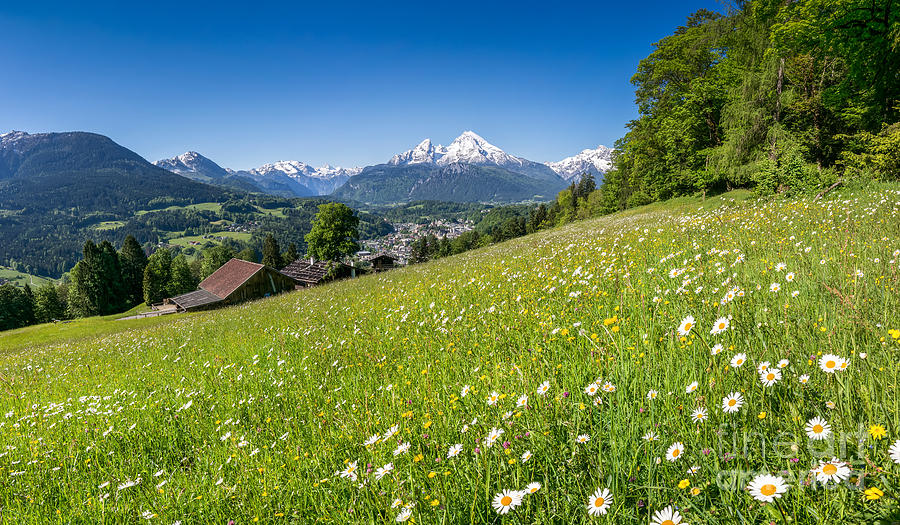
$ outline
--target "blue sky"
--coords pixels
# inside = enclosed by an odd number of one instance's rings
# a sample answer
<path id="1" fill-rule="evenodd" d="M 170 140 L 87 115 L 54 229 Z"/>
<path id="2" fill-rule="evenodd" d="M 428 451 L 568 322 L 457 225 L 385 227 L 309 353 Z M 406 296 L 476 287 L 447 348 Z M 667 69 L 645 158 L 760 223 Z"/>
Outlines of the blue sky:
<path id="1" fill-rule="evenodd" d="M 376 164 L 428 137 L 444 145 L 469 128 L 508 152 L 539 161 L 554 161 L 599 144 L 610 145 L 623 134 L 626 122 L 636 116 L 630 79 L 639 60 L 652 50 L 651 44 L 665 36 L 699 8 L 723 10 L 718 1 L 677 1 L 541 3 L 329 2 L 279 4 L 264 1 L 235 3 L 99 2 L 4 2 L 0 7 L 0 70 L 0 129 L 34 132 L 78 130 L 100 132 L 152 161 L 195 149 L 226 167 L 242 169 L 287 159 L 347 166 Z"/>

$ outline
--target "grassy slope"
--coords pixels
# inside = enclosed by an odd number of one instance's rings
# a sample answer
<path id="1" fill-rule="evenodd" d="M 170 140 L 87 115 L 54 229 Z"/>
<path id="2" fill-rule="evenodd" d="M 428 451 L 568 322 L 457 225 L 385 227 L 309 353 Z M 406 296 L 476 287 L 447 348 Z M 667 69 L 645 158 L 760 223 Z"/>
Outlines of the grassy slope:
<path id="1" fill-rule="evenodd" d="M 0 278 L 4 279 L 22 286 L 29 283 L 33 289 L 39 287 L 50 279 L 20 272 L 8 267 L 0 266 Z"/>
<path id="2" fill-rule="evenodd" d="M 614 499 L 606 523 L 648 523 L 650 511 L 676 503 L 690 523 L 778 522 L 783 511 L 800 523 L 864 522 L 891 509 L 898 471 L 885 452 L 900 430 L 897 402 L 898 347 L 887 330 L 900 327 L 897 267 L 890 252 L 900 247 L 897 186 L 882 186 L 866 192 L 835 194 L 822 201 L 744 202 L 746 194 L 699 202 L 687 199 L 573 225 L 428 264 L 308 290 L 221 311 L 119 325 L 87 320 L 79 333 L 112 329 L 101 337 L 76 342 L 40 327 L 4 346 L 0 366 L 9 393 L 0 403 L 0 433 L 9 447 L 0 459 L 0 484 L 6 515 L 37 523 L 58 510 L 63 521 L 136 520 L 144 511 L 166 522 L 284 521 L 393 522 L 392 500 L 415 503 L 413 514 L 419 523 L 497 523 L 490 502 L 496 492 L 538 481 L 544 486 L 503 520 L 514 522 L 588 522 L 584 505 L 596 487 L 609 487 Z M 856 486 L 827 491 L 802 484 L 823 451 L 851 462 L 888 496 L 868 503 Z M 777 505 L 760 506 L 742 490 L 747 472 L 782 472 L 792 487 Z M 813 446 L 802 429 L 815 414 L 827 418 L 838 437 L 853 431 L 849 446 Z M 753 367 L 789 358 L 782 382 L 764 389 Z M 823 374 L 812 360 L 825 351 L 850 359 L 848 372 Z M 739 413 L 727 416 L 719 409 L 723 395 L 740 390 L 747 402 Z M 615 385 L 615 391 L 591 397 L 582 391 L 599 377 Z M 676 440 L 686 445 L 682 460 L 656 462 Z M 673 332 L 687 314 L 698 324 L 684 340 Z M 352 482 L 334 474 L 358 460 L 360 480 Z M 864 430 L 875 422 L 887 428 L 888 440 L 869 439 Z M 710 336 L 713 321 L 731 315 L 731 330 Z M 366 447 L 361 442 L 394 426 L 400 433 Z M 709 421 L 698 425 L 689 418 L 696 406 L 709 408 Z M 506 430 L 496 445 L 486 448 L 484 438 L 493 427 Z M 736 370 L 727 364 L 736 352 L 746 352 L 750 363 Z M 379 481 L 367 471 L 390 462 L 395 469 Z M 720 299 L 735 285 L 744 295 L 722 306 Z M 463 444 L 461 456 L 447 459 L 449 445 Z M 392 452 L 401 440 L 411 449 L 395 457 Z M 545 379 L 551 385 L 546 397 L 535 393 Z M 484 401 L 493 390 L 501 397 L 494 407 Z M 640 439 L 650 429 L 660 436 L 654 443 Z M 709 349 L 719 341 L 726 349 L 714 357 Z M 515 407 L 521 394 L 528 394 L 527 408 Z M 699 495 L 677 487 L 684 478 Z M 697 393 L 684 392 L 693 380 L 700 384 Z M 797 379 L 802 373 L 812 377 L 805 387 Z M 645 399 L 650 389 L 660 392 L 655 401 Z"/>

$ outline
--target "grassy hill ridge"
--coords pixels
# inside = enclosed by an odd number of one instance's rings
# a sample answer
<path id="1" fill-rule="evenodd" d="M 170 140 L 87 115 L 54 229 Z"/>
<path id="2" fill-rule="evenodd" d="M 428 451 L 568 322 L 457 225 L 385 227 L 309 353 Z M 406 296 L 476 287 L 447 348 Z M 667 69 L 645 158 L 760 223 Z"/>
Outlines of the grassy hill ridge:
<path id="1" fill-rule="evenodd" d="M 656 512 L 674 504 L 689 523 L 769 523 L 789 514 L 797 523 L 864 522 L 894 515 L 898 468 L 887 451 L 900 432 L 897 401 L 899 310 L 897 264 L 900 241 L 900 189 L 894 184 L 827 195 L 824 200 L 747 200 L 747 194 L 665 203 L 551 230 L 435 262 L 286 295 L 225 310 L 175 318 L 81 342 L 49 338 L 34 346 L 14 331 L 0 337 L 0 367 L 8 394 L 0 402 L 0 429 L 9 447 L 0 460 L 0 481 L 7 511 L 24 522 L 38 522 L 52 510 L 68 521 L 251 521 L 392 522 L 408 515 L 423 523 L 587 522 L 589 498 L 599 487 L 609 489 L 612 499 L 601 522 L 648 523 Z M 809 471 L 834 455 L 849 463 L 858 482 L 825 490 L 809 482 Z M 774 504 L 761 504 L 742 488 L 760 471 L 780 475 L 791 488 Z M 501 519 L 492 507 L 496 494 L 536 482 L 542 485 Z M 812 417 L 827 419 L 832 439 L 813 442 L 804 429 Z M 830 353 L 848 361 L 845 372 L 824 373 L 817 360 Z M 723 413 L 723 397 L 741 392 L 744 404 L 737 413 Z M 757 368 L 766 363 L 782 377 L 765 387 Z M 886 495 L 870 502 L 862 491 L 874 485 Z M 885 427 L 885 440 L 866 432 L 873 424 Z M 667 452 L 678 442 L 684 453 L 669 462 Z M 740 353 L 747 362 L 736 368 L 729 363 Z M 729 327 L 712 334 L 723 318 Z"/>

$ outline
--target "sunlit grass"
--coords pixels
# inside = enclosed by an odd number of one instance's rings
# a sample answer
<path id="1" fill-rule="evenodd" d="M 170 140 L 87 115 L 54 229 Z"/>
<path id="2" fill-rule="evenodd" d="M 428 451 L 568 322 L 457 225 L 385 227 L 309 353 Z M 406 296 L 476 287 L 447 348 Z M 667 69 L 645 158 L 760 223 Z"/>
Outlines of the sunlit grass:
<path id="1" fill-rule="evenodd" d="M 649 523 L 654 512 L 674 504 L 689 523 L 767 523 L 789 517 L 796 523 L 863 523 L 894 513 L 900 469 L 888 456 L 888 447 L 899 438 L 897 383 L 900 330 L 897 261 L 900 244 L 900 192 L 896 185 L 829 195 L 824 199 L 758 201 L 743 192 L 705 200 L 686 199 L 576 224 L 426 264 L 194 316 L 134 322 L 87 321 L 73 338 L 104 330 L 103 337 L 73 341 L 42 326 L 19 334 L 0 359 L 6 393 L 0 412 L 0 431 L 6 447 L 0 461 L 4 514 L 19 522 L 68 521 L 249 522 L 391 522 L 408 513 L 417 523 Z M 810 483 L 809 470 L 833 456 L 852 464 L 855 481 L 825 489 Z M 791 487 L 775 504 L 759 504 L 743 489 L 759 471 L 782 476 Z M 496 494 L 506 489 L 520 490 L 533 481 L 542 487 L 502 517 L 490 505 Z M 833 439 L 814 442 L 805 435 L 806 422 L 816 415 L 829 421 Z M 603 516 L 588 516 L 588 496 L 606 487 L 614 499 Z M 790 361 L 773 387 L 763 385 L 756 367 L 765 360 L 774 368 L 782 358 Z M 849 361 L 848 370 L 827 375 L 816 360 L 830 352 Z M 721 400 L 732 391 L 741 393 L 745 402 L 737 413 L 724 414 Z M 684 452 L 674 463 L 664 458 L 674 442 L 684 443 Z M 709 333 L 719 317 L 729 318 L 729 328 L 717 336 Z M 676 331 L 688 315 L 696 320 L 685 338 Z M 700 424 L 691 418 L 696 408 L 707 408 L 708 420 Z M 875 486 L 885 495 L 869 502 L 863 490 Z M 867 429 L 882 424 L 888 435 L 876 440 Z M 748 355 L 740 369 L 728 365 L 737 352 Z M 491 447 L 485 441 L 492 428 L 505 431 Z M 374 473 L 389 462 L 394 468 L 379 480 Z M 454 444 L 463 445 L 458 457 L 446 457 Z M 584 393 L 592 383 L 602 388 L 596 395 Z M 357 461 L 352 477 L 338 475 Z"/>

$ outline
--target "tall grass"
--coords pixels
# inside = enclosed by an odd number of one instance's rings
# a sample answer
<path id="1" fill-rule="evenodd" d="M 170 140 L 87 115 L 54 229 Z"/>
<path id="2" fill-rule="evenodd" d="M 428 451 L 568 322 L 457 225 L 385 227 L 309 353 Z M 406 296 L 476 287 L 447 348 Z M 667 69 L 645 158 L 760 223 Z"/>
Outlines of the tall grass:
<path id="1" fill-rule="evenodd" d="M 897 265 L 900 246 L 900 188 L 888 185 L 830 195 L 823 200 L 754 200 L 745 195 L 673 203 L 571 225 L 439 261 L 189 317 L 136 322 L 114 333 L 74 342 L 30 333 L 38 345 L 21 336 L 0 360 L 5 395 L 0 403 L 0 490 L 4 517 L 17 522 L 255 522 L 383 523 L 406 517 L 421 523 L 649 523 L 656 511 L 674 505 L 688 523 L 864 523 L 895 515 L 899 468 L 887 451 L 900 436 L 897 388 L 900 327 Z M 761 471 L 781 476 L 791 487 L 776 503 L 759 503 L 744 488 Z M 851 463 L 853 478 L 822 488 L 809 471 L 832 457 Z M 491 508 L 494 495 L 506 489 L 520 490 L 533 481 L 542 486 L 505 515 Z M 590 517 L 586 507 L 596 488 L 608 488 L 614 499 L 603 516 Z M 834 432 L 828 440 L 811 441 L 804 428 L 813 416 L 825 417 Z M 775 369 L 782 358 L 790 361 L 773 387 L 763 386 L 756 367 L 765 360 Z M 818 366 L 819 356 L 832 353 L 850 362 L 845 372 L 825 373 Z M 741 392 L 745 405 L 734 415 L 722 412 L 723 396 Z M 674 462 L 664 457 L 674 442 L 684 443 L 684 453 Z M 688 315 L 696 320 L 686 337 L 676 331 Z M 713 336 L 713 322 L 727 317 L 730 328 Z M 876 440 L 868 431 L 873 424 L 885 427 L 887 437 Z M 737 369 L 728 364 L 737 353 L 746 353 L 747 363 Z M 698 423 L 691 414 L 706 407 L 709 419 Z M 490 447 L 487 438 L 492 428 L 505 431 Z M 394 468 L 378 480 L 375 471 L 389 462 Z M 884 494 L 867 500 L 864 491 L 874 486 Z M 606 388 L 592 396 L 584 391 L 592 384 Z M 454 444 L 463 445 L 459 456 L 447 457 Z M 546 380 L 550 388 L 543 396 L 536 390 Z"/>

